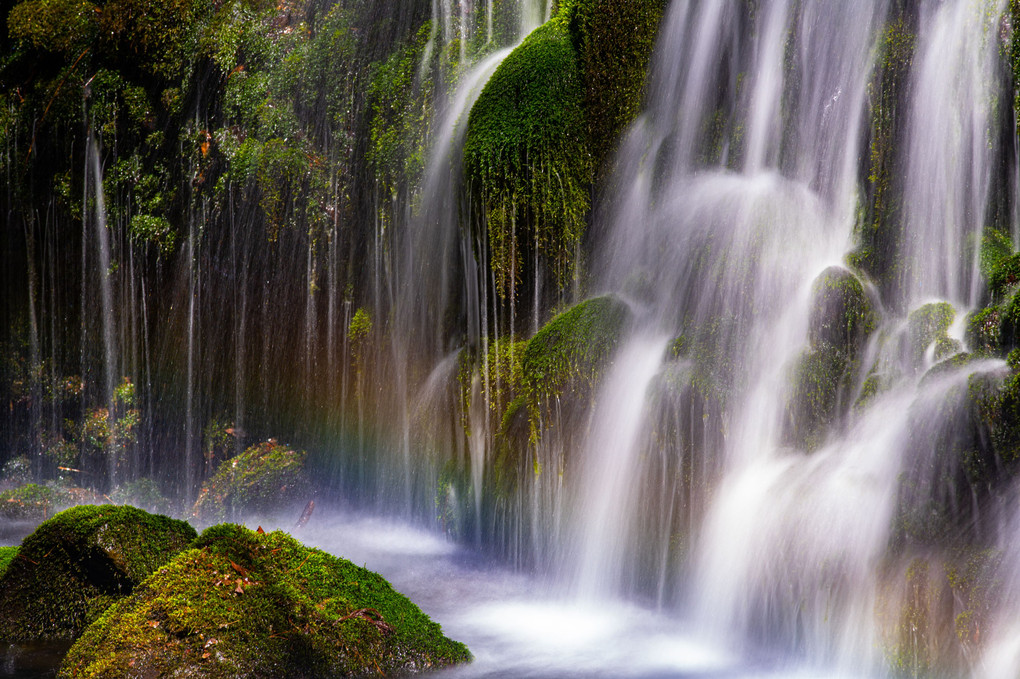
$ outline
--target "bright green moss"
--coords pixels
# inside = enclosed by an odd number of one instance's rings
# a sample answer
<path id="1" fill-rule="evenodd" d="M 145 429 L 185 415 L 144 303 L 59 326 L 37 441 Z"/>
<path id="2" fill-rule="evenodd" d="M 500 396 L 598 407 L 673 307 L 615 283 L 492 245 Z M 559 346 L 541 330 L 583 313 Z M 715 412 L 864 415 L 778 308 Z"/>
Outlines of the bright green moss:
<path id="1" fill-rule="evenodd" d="M 10 520 L 42 520 L 71 504 L 72 500 L 66 491 L 59 488 L 31 483 L 0 493 L 0 517 Z"/>
<path id="2" fill-rule="evenodd" d="M 283 532 L 259 534 L 234 525 L 219 525 L 205 531 L 191 546 L 135 590 L 133 595 L 108 611 L 67 654 L 59 676 L 68 679 L 117 678 L 134 674 L 165 677 L 174 672 L 209 678 L 332 677 L 388 675 L 445 666 L 471 659 L 466 647 L 443 636 L 441 628 L 379 576 L 342 559 L 303 546 Z"/>
<path id="3" fill-rule="evenodd" d="M 433 94 L 431 79 L 420 80 L 418 74 L 424 49 L 431 31 L 431 24 L 427 23 L 422 26 L 413 40 L 392 54 L 388 59 L 373 66 L 368 93 L 373 113 L 370 124 L 370 145 L 366 159 L 389 195 L 401 184 L 416 184 L 420 178 L 425 166 L 426 145 Z"/>
<path id="4" fill-rule="evenodd" d="M 2 546 L 0 549 L 0 577 L 1 579 L 11 563 L 17 556 L 20 550 L 20 546 Z"/>
<path id="5" fill-rule="evenodd" d="M 533 441 L 539 438 L 543 419 L 548 422 L 555 399 L 569 392 L 572 398 L 582 402 L 587 399 L 598 382 L 617 345 L 630 316 L 627 305 L 610 295 L 587 300 L 556 316 L 529 340 L 521 359 L 521 390 L 527 402 L 530 422 L 530 436 Z"/>
<path id="6" fill-rule="evenodd" d="M 565 19 L 553 19 L 534 32 L 498 66 L 470 112 L 464 152 L 465 175 L 482 209 L 484 226 L 487 230 L 491 264 L 496 276 L 497 290 L 503 299 L 514 297 L 523 278 L 523 263 L 531 259 L 525 255 L 536 252 L 551 266 L 561 287 L 573 277 L 576 251 L 585 228 L 585 219 L 590 206 L 588 190 L 593 177 L 593 164 L 589 144 L 582 79 L 576 51 Z"/>
<path id="7" fill-rule="evenodd" d="M 42 524 L 22 542 L 19 554 L 0 579 L 0 638 L 12 640 L 23 639 L 74 638 L 112 602 L 132 592 L 133 588 L 195 538 L 195 531 L 187 523 L 147 513 L 132 507 L 81 505 L 62 512 Z"/>
<path id="8" fill-rule="evenodd" d="M 309 483 L 304 471 L 306 453 L 279 444 L 273 439 L 251 447 L 235 457 L 222 463 L 212 477 L 206 481 L 192 510 L 192 515 L 200 521 L 209 523 L 248 514 L 262 515 L 286 508 L 288 504 L 306 501 L 309 496 Z"/>
<path id="9" fill-rule="evenodd" d="M 92 3 L 82 0 L 28 0 L 14 6 L 7 17 L 7 27 L 10 37 L 25 47 L 62 54 L 73 59 L 90 46 L 98 31 L 99 8 Z"/>

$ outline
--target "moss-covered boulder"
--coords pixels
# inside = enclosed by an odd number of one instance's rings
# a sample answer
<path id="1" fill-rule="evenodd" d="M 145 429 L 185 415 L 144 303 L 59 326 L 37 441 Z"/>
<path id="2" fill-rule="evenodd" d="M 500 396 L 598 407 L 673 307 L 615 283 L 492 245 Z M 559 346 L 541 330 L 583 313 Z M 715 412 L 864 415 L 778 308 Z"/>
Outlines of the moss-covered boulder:
<path id="1" fill-rule="evenodd" d="M 809 325 L 809 343 L 813 348 L 827 343 L 851 357 L 856 356 L 865 339 L 877 326 L 877 315 L 861 281 L 850 271 L 842 267 L 833 266 L 826 269 L 814 282 L 812 288 L 812 304 Z"/>
<path id="2" fill-rule="evenodd" d="M 114 601 L 132 592 L 134 588 L 195 538 L 195 530 L 185 522 L 150 514 L 131 507 L 82 505 L 64 511 L 43 523 L 23 541 L 18 554 L 0 578 L 0 640 L 75 638 Z"/>
<path id="3" fill-rule="evenodd" d="M 955 318 L 956 312 L 952 305 L 947 302 L 938 302 L 923 305 L 909 314 L 908 319 L 908 333 L 910 345 L 912 363 L 916 369 L 922 366 L 927 349 L 934 344 L 936 360 L 947 357 L 958 347 L 947 334 Z"/>
<path id="4" fill-rule="evenodd" d="M 596 164 L 602 164 L 626 126 L 636 117 L 642 102 L 648 66 L 666 3 L 662 0 L 563 0 L 559 12 L 568 19 L 572 39 L 578 50 L 584 86 L 584 95 L 592 153 Z"/>
<path id="5" fill-rule="evenodd" d="M 559 410 L 562 416 L 573 405 L 578 405 L 587 413 L 593 391 L 599 382 L 610 359 L 631 316 L 628 306 L 614 296 L 601 296 L 584 301 L 553 318 L 529 340 L 521 358 L 520 386 L 523 402 L 516 406 L 526 406 L 529 417 L 531 439 L 537 440 L 543 427 L 552 421 L 554 411 Z"/>
<path id="6" fill-rule="evenodd" d="M 41 521 L 83 499 L 87 501 L 95 498 L 90 492 L 82 489 L 72 489 L 54 486 L 29 483 L 19 487 L 0 492 L 0 518 L 17 521 Z"/>
<path id="7" fill-rule="evenodd" d="M 561 286 L 573 276 L 575 254 L 583 234 L 590 205 L 589 189 L 593 176 L 581 72 L 567 20 L 556 17 L 532 33 L 495 71 L 469 113 L 464 153 L 465 174 L 483 210 L 483 227 L 487 229 L 491 264 L 496 276 L 497 289 L 503 300 L 515 296 L 535 253 L 551 266 Z"/>
<path id="8" fill-rule="evenodd" d="M 200 522 L 213 523 L 248 515 L 267 515 L 286 509 L 292 505 L 307 502 L 310 496 L 310 484 L 304 469 L 306 454 L 270 439 L 247 449 L 237 456 L 222 463 L 212 477 L 206 481 L 192 510 L 192 516 Z"/>
<path id="9" fill-rule="evenodd" d="M 860 280 L 851 272 L 841 267 L 833 266 L 823 271 L 813 283 L 811 314 L 809 320 L 809 348 L 801 355 L 792 372 L 785 430 L 788 443 L 809 451 L 816 449 L 824 440 L 827 431 L 848 409 L 859 360 L 868 337 L 877 326 L 877 313 Z M 876 380 L 870 387 L 877 389 L 879 385 Z"/>
<path id="10" fill-rule="evenodd" d="M 88 629 L 67 655 L 58 676 L 68 679 L 120 678 L 125 676 L 230 678 L 337 677 L 390 675 L 446 666 L 471 659 L 466 646 L 446 638 L 439 627 L 377 574 L 316 549 L 307 548 L 282 532 L 258 533 L 233 525 L 219 525 L 205 531 L 189 550 L 178 555 Z"/>
<path id="11" fill-rule="evenodd" d="M 17 555 L 20 549 L 18 546 L 4 546 L 0 548 L 0 579 L 7 570 L 10 564 Z"/>

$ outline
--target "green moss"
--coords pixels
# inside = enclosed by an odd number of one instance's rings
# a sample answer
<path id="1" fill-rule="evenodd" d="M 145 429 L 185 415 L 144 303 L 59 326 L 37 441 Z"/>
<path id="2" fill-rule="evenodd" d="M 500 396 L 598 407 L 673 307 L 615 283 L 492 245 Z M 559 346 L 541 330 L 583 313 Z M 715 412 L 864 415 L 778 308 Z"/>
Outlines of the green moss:
<path id="1" fill-rule="evenodd" d="M 14 5 L 7 17 L 7 26 L 10 37 L 25 47 L 57 53 L 73 58 L 89 47 L 97 34 L 99 10 L 95 4 L 82 0 L 30 0 Z"/>
<path id="2" fill-rule="evenodd" d="M 900 582 L 890 583 L 878 607 L 882 635 L 888 664 L 895 677 L 945 677 L 967 675 L 974 647 L 982 642 L 981 638 L 990 623 L 1001 593 L 1000 569 L 1002 554 L 994 550 L 968 546 L 959 548 L 942 560 L 932 557 L 914 559 L 895 576 Z"/>
<path id="3" fill-rule="evenodd" d="M 535 31 L 499 65 L 470 112 L 464 152 L 465 174 L 481 208 L 489 243 L 490 263 L 495 274 L 498 293 L 504 300 L 515 296 L 523 277 L 523 263 L 532 259 L 524 255 L 536 252 L 550 265 L 561 287 L 573 277 L 576 251 L 585 229 L 585 219 L 590 206 L 588 189 L 593 179 L 593 164 L 589 144 L 581 70 L 566 19 L 555 18 Z"/>
<path id="4" fill-rule="evenodd" d="M 377 574 L 318 550 L 305 547 L 284 533 L 259 534 L 234 525 L 221 525 L 206 530 L 189 549 L 153 575 L 128 598 L 107 612 L 68 653 L 58 676 L 70 679 L 117 678 L 130 675 L 167 676 L 172 672 L 211 678 L 304 676 L 333 677 L 385 675 L 436 668 L 471 659 L 466 647 L 445 637 L 440 628 Z"/>
<path id="5" fill-rule="evenodd" d="M 837 421 L 841 411 L 840 405 L 841 397 L 850 385 L 850 362 L 846 354 L 834 346 L 822 343 L 816 347 L 805 351 L 798 360 L 792 376 L 792 388 L 787 409 L 786 437 L 789 443 L 810 452 L 818 448 L 824 441 L 829 428 Z"/>
<path id="6" fill-rule="evenodd" d="M 131 593 L 138 584 L 195 538 L 195 530 L 185 522 L 149 514 L 132 507 L 82 505 L 64 511 L 43 523 L 23 541 L 19 554 L 0 579 L 0 638 L 12 640 L 21 639 L 74 638 L 108 606 L 117 599 Z"/>
<path id="7" fill-rule="evenodd" d="M 787 409 L 786 438 L 793 445 L 812 451 L 822 444 L 829 428 L 842 416 L 849 405 L 849 395 L 866 339 L 877 328 L 878 316 L 859 279 L 843 267 L 828 267 L 812 284 L 812 309 L 809 321 L 809 349 L 798 359 L 791 376 L 792 388 Z M 882 387 L 882 379 L 873 371 L 865 382 L 854 406 L 860 410 Z"/>
<path id="8" fill-rule="evenodd" d="M 73 503 L 71 498 L 66 491 L 55 487 L 31 483 L 0 493 L 0 517 L 10 520 L 42 520 Z"/>
<path id="9" fill-rule="evenodd" d="M 813 348 L 825 344 L 837 348 L 851 358 L 855 357 L 861 348 L 865 339 L 877 326 L 878 318 L 860 280 L 849 271 L 841 267 L 832 266 L 826 269 L 814 282 L 812 288 L 812 308 L 809 323 L 809 342 Z"/>
<path id="10" fill-rule="evenodd" d="M 934 343 L 947 338 L 947 332 L 955 317 L 955 309 L 947 302 L 926 304 L 910 313 L 908 317 L 908 331 L 911 349 L 912 362 L 916 368 L 921 365 L 927 348 Z"/>
<path id="11" fill-rule="evenodd" d="M 641 106 L 647 70 L 665 5 L 664 0 L 573 0 L 560 6 L 560 15 L 567 19 L 574 44 L 579 54 L 584 88 L 584 97 L 592 152 L 596 165 L 600 165 L 608 156 L 623 130 L 636 116 Z"/>
<path id="12" fill-rule="evenodd" d="M 252 446 L 237 456 L 222 463 L 214 475 L 204 484 L 192 511 L 192 516 L 203 522 L 213 522 L 249 514 L 263 515 L 286 508 L 288 504 L 306 501 L 310 492 L 309 483 L 304 471 L 305 454 L 271 440 Z"/>
<path id="13" fill-rule="evenodd" d="M 20 550 L 20 546 L 0 546 L 0 580 L 14 559 L 16 558 Z"/>
<path id="14" fill-rule="evenodd" d="M 27 456 L 17 456 L 6 461 L 0 469 L 0 483 L 10 486 L 20 486 L 30 483 L 33 475 L 32 470 L 32 464 Z"/>
<path id="15" fill-rule="evenodd" d="M 990 306 L 974 312 L 968 316 L 966 323 L 965 340 L 971 352 L 980 356 L 993 356 L 999 353 L 1001 345 L 1001 310 L 996 306 Z"/>
<path id="16" fill-rule="evenodd" d="M 431 23 L 425 23 L 411 42 L 396 51 L 386 60 L 373 65 L 368 93 L 372 112 L 370 124 L 370 145 L 366 158 L 387 194 L 393 196 L 398 186 L 418 183 L 424 169 L 428 128 L 433 96 L 432 80 L 419 81 L 418 74 L 422 58 L 431 30 Z"/>
<path id="17" fill-rule="evenodd" d="M 895 254 L 901 250 L 902 230 L 901 208 L 895 185 L 900 172 L 901 155 L 899 151 L 909 116 L 904 115 L 908 86 L 916 43 L 916 37 L 906 16 L 900 13 L 886 25 L 880 40 L 877 65 L 868 87 L 870 108 L 870 135 L 864 213 L 858 223 L 860 246 L 854 257 L 855 265 L 872 277 L 885 291 L 903 275 L 901 262 Z"/>
<path id="18" fill-rule="evenodd" d="M 521 388 L 528 405 L 530 424 L 530 437 L 534 442 L 540 435 L 543 421 L 550 422 L 555 399 L 569 392 L 572 398 L 584 403 L 600 379 L 605 367 L 610 360 L 631 313 L 625 304 L 611 295 L 587 300 L 556 316 L 529 340 L 521 359 Z"/>

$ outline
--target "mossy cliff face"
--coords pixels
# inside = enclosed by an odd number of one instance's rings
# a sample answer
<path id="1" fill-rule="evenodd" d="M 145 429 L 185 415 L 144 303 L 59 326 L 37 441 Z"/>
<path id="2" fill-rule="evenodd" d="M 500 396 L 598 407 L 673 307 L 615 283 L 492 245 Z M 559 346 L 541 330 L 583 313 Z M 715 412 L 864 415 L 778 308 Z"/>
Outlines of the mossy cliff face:
<path id="1" fill-rule="evenodd" d="M 549 262 L 561 286 L 573 275 L 574 256 L 582 235 L 590 202 L 587 190 L 592 178 L 593 166 L 584 111 L 584 95 L 578 59 L 565 19 L 555 18 L 535 31 L 497 68 L 470 112 L 464 154 L 465 172 L 482 207 L 489 241 L 490 263 L 496 276 L 498 293 L 505 299 L 515 295 L 524 277 L 526 264 L 536 252 Z"/>
<path id="2" fill-rule="evenodd" d="M 185 522 L 149 514 L 131 507 L 81 505 L 67 510 L 46 521 L 24 540 L 17 555 L 0 578 L 0 640 L 69 639 L 76 637 L 114 601 L 131 593 L 135 587 L 194 539 L 196 532 Z"/>
<path id="3" fill-rule="evenodd" d="M 338 677 L 391 675 L 441 667 L 471 659 L 466 647 L 443 636 L 441 628 L 376 574 L 318 550 L 307 548 L 280 531 L 262 535 L 234 525 L 221 525 L 206 530 L 189 549 L 176 557 L 96 622 L 69 652 L 58 675 L 66 679 L 120 678 L 126 676 L 178 676 L 219 678 Z"/>
<path id="4" fill-rule="evenodd" d="M 480 205 L 499 294 L 506 300 L 516 295 L 522 285 L 542 273 L 532 269 L 536 255 L 551 269 L 560 288 L 570 281 L 577 270 L 579 249 L 591 207 L 590 194 L 599 168 L 607 161 L 618 134 L 636 115 L 642 99 L 646 70 L 664 5 L 657 0 L 579 0 L 560 4 L 555 17 L 530 35 L 497 69 L 470 112 L 464 155 L 465 172 L 472 194 Z"/>

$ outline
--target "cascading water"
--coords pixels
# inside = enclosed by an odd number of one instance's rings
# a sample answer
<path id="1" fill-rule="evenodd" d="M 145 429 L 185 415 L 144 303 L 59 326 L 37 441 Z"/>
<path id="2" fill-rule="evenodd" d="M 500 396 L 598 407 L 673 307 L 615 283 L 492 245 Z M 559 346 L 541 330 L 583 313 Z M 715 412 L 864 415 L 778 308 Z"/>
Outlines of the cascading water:
<path id="1" fill-rule="evenodd" d="M 613 167 L 594 168 L 578 193 L 536 190 L 570 180 L 555 161 L 528 165 L 544 147 L 519 146 L 497 159 L 526 167 L 488 196 L 469 185 L 503 175 L 464 177 L 469 117 L 494 71 L 534 28 L 545 25 L 515 68 L 526 75 L 551 53 L 578 72 L 567 104 L 585 109 L 566 136 L 596 135 L 599 121 L 584 117 L 614 95 L 603 59 L 626 62 L 615 50 L 615 3 L 473 0 L 415 2 L 310 4 L 303 23 L 288 2 L 264 16 L 217 15 L 224 43 L 195 62 L 211 68 L 207 85 L 162 92 L 172 122 L 150 119 L 141 105 L 131 134 L 97 144 L 90 119 L 77 179 L 43 176 L 66 195 L 77 186 L 81 271 L 60 260 L 61 218 L 25 217 L 25 243 L 9 246 L 24 260 L 27 313 L 3 301 L 3 320 L 25 324 L 29 386 L 0 423 L 27 427 L 37 469 L 75 466 L 57 455 L 70 442 L 106 487 L 152 472 L 187 505 L 217 462 L 264 436 L 294 436 L 332 476 L 323 493 L 445 530 L 471 546 L 469 555 L 437 539 L 399 532 L 393 552 L 405 548 L 406 584 L 481 649 L 474 673 L 483 675 L 700 676 L 722 673 L 924 674 L 927 654 L 957 671 L 996 677 L 1017 675 L 1017 492 L 990 478 L 1011 460 L 989 457 L 988 398 L 1016 368 L 965 344 L 983 341 L 963 314 L 993 298 L 992 332 L 1003 332 L 1015 271 L 991 293 L 983 288 L 981 239 L 990 225 L 1010 233 L 1017 192 L 1001 192 L 1002 166 L 1015 171 L 1002 54 L 1016 44 L 1005 0 L 668 2 L 640 114 L 620 140 Z M 124 413 L 135 383 L 146 401 L 145 460 L 120 458 L 134 416 Z M 125 114 L 107 111 L 152 94 L 138 87 L 90 102 L 107 136 Z M 590 198 L 597 208 L 575 242 L 556 232 L 558 212 L 587 212 Z M 992 580 L 1002 583 L 1002 604 L 963 607 Z M 511 574 L 478 562 L 482 549 L 538 574 Z M 511 255 L 497 264 L 491 229 L 508 229 Z M 71 305 L 59 300 L 63 269 L 82 292 Z M 965 562 L 947 546 L 962 535 L 979 556 Z M 346 61 L 345 78 L 316 78 L 316 68 Z M 1 130 L 6 159 L 26 156 L 17 139 Z M 545 322 L 580 290 L 600 294 Z M 520 102 L 555 118 L 556 97 Z M 175 242 L 160 242 L 159 224 L 179 221 Z M 330 526 L 315 539 L 344 552 Z M 960 648 L 941 651 L 936 625 Z M 520 276 L 522 296 L 497 280 Z M 370 522 L 363 532 L 383 542 L 386 532 Z M 288 62 L 272 75 L 258 60 Z M 208 112 L 200 99 L 225 90 Z M 23 209 L 8 188 L 8 214 Z M 237 47 L 263 30 L 273 38 Z M 76 407 L 58 401 L 61 383 Z M 281 106 L 290 87 L 299 105 Z"/>
<path id="2" fill-rule="evenodd" d="M 886 2 L 804 4 L 763 2 L 748 20 L 734 3 L 674 3 L 666 19 L 647 112 L 624 143 L 617 175 L 628 178 L 605 238 L 606 286 L 639 296 L 656 311 L 619 356 L 625 356 L 664 328 L 684 341 L 677 349 L 685 376 L 700 359 L 716 363 L 692 379 L 717 379 L 728 392 L 730 420 L 716 450 L 704 449 L 699 454 L 721 456 L 721 472 L 704 523 L 695 530 L 691 577 L 684 591 L 700 628 L 713 631 L 731 647 L 781 648 L 811 662 L 871 673 L 886 661 L 874 622 L 882 562 L 894 535 L 897 503 L 904 504 L 901 470 L 937 466 L 930 454 L 941 445 L 937 422 L 923 419 L 972 375 L 1000 370 L 1001 363 L 975 364 L 951 379 L 918 382 L 916 368 L 900 366 L 886 394 L 834 421 L 810 444 L 790 431 L 798 426 L 793 408 L 814 359 L 826 351 L 813 310 L 852 240 L 857 210 L 857 165 L 863 143 L 861 124 L 880 33 L 888 11 Z M 983 225 L 995 148 L 986 142 L 992 118 L 990 88 L 998 67 L 996 23 L 1003 7 L 960 2 L 923 6 L 913 82 L 911 141 L 905 156 L 906 272 L 917 283 L 906 286 L 908 308 L 939 294 L 968 305 L 977 302 L 975 265 L 961 249 Z M 621 551 L 633 555 L 633 543 L 619 538 L 601 544 L 598 558 L 585 552 L 581 581 L 588 584 L 601 563 L 604 592 L 619 588 Z M 601 427 L 628 433 L 632 405 L 605 407 L 614 394 L 611 376 L 597 399 L 602 418 L 590 436 L 594 446 L 605 445 Z M 624 484 L 601 497 L 608 506 L 619 508 L 635 531 L 642 512 L 629 509 L 634 487 Z M 606 462 L 589 453 L 585 478 L 620 479 L 619 457 Z M 845 373 L 842 402 L 857 400 L 864 374 L 854 358 Z M 601 513 L 588 512 L 592 532 L 604 531 Z M 616 456 L 638 443 L 633 440 L 613 446 Z M 903 322 L 891 317 L 879 337 Z M 933 494 L 940 480 L 922 484 Z"/>

